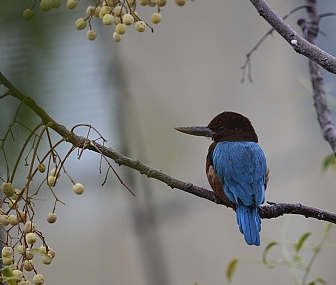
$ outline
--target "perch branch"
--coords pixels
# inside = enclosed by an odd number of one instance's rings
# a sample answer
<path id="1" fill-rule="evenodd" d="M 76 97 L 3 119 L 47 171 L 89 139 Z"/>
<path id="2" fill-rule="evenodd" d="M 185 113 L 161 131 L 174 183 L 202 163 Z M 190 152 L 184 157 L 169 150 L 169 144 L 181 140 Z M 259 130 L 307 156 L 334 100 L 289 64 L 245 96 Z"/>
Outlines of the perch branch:
<path id="1" fill-rule="evenodd" d="M 43 123 L 47 125 L 62 137 L 66 141 L 70 143 L 75 147 L 82 149 L 87 149 L 106 156 L 114 160 L 119 165 L 123 165 L 138 171 L 142 174 L 144 174 L 149 178 L 154 178 L 166 184 L 172 188 L 175 188 L 221 205 L 231 207 L 215 195 L 213 191 L 197 186 L 191 183 L 182 181 L 172 177 L 159 170 L 157 170 L 145 164 L 138 160 L 127 157 L 115 151 L 111 148 L 105 146 L 94 141 L 88 141 L 88 137 L 79 136 L 70 131 L 64 126 L 59 124 L 48 115 L 41 107 L 36 104 L 34 100 L 20 92 L 1 72 L 0 75 L 0 83 L 7 87 L 10 95 L 18 99 L 30 108 L 36 115 L 40 117 Z M 260 206 L 259 209 L 260 217 L 269 219 L 278 217 L 287 214 L 294 214 L 326 221 L 336 223 L 336 214 L 331 212 L 300 204 L 278 203 L 273 203 L 269 202 L 269 205 Z"/>

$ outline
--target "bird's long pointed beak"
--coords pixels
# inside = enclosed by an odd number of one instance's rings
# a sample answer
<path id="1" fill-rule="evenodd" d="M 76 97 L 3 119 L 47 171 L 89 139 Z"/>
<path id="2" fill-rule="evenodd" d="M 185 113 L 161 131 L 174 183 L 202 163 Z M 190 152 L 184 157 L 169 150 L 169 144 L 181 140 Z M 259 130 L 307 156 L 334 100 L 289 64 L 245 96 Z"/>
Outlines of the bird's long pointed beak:
<path id="1" fill-rule="evenodd" d="M 205 126 L 193 126 L 191 127 L 175 127 L 176 130 L 190 135 L 200 136 L 209 137 L 213 137 L 211 136 L 215 133 L 212 130 Z"/>

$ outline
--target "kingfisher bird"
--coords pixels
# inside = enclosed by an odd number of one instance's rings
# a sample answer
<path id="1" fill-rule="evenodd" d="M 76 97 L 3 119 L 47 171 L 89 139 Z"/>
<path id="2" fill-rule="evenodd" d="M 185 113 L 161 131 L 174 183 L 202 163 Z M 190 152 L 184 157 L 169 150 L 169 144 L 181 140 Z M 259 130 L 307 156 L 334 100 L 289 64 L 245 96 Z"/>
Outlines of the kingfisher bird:
<path id="1" fill-rule="evenodd" d="M 258 207 L 265 201 L 265 191 L 267 186 L 269 173 L 264 153 L 258 143 L 258 137 L 249 119 L 241 114 L 229 111 L 224 111 L 211 120 L 208 126 L 176 127 L 175 129 L 181 132 L 192 135 L 203 136 L 213 139 L 213 143 L 210 145 L 206 159 L 206 174 L 210 185 L 216 195 L 230 205 L 236 212 L 236 217 L 240 232 L 244 235 L 246 244 L 260 246 L 260 240 L 261 220 L 258 211 Z"/>

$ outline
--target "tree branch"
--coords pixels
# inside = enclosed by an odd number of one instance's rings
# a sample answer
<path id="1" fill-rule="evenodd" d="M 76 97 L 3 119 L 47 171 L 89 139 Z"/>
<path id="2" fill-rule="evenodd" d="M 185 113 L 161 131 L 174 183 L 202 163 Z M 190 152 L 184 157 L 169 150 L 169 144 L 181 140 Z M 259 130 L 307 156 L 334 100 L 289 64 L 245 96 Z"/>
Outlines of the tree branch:
<path id="1" fill-rule="evenodd" d="M 327 53 L 313 44 L 309 42 L 299 35 L 280 17 L 270 7 L 265 0 L 250 0 L 257 10 L 260 15 L 291 45 L 296 52 L 305 56 L 319 65 L 326 70 L 332 73 L 336 74 L 336 58 Z"/>
<path id="2" fill-rule="evenodd" d="M 79 136 L 71 132 L 64 126 L 59 124 L 48 115 L 41 107 L 36 104 L 34 100 L 20 92 L 1 72 L 0 75 L 0 81 L 4 86 L 8 88 L 8 94 L 18 99 L 30 108 L 36 115 L 40 117 L 42 121 L 46 126 L 48 123 L 50 128 L 63 137 L 64 141 L 71 143 L 75 147 L 82 149 L 87 149 L 104 155 L 114 160 L 119 165 L 123 165 L 138 171 L 142 174 L 144 174 L 149 178 L 154 178 L 166 184 L 172 188 L 175 188 L 213 202 L 217 204 L 221 204 L 226 206 L 231 207 L 213 193 L 214 192 L 187 182 L 182 181 L 172 177 L 143 163 L 138 160 L 127 157 L 117 152 L 110 148 L 93 141 L 90 141 L 87 137 Z M 278 217 L 287 214 L 295 214 L 335 223 L 336 225 L 336 214 L 331 212 L 320 209 L 307 206 L 301 204 L 277 203 L 268 202 L 269 205 L 260 206 L 259 209 L 260 217 L 269 219 Z"/>

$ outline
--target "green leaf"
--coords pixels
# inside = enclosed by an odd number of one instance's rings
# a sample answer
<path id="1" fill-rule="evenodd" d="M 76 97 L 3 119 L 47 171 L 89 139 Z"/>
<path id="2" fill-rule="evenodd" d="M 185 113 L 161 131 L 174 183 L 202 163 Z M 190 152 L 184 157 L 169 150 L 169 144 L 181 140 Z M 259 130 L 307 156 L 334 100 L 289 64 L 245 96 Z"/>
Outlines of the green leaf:
<path id="1" fill-rule="evenodd" d="M 303 245 L 306 240 L 311 234 L 312 233 L 308 232 L 304 234 L 303 234 L 295 245 L 295 248 L 296 252 L 299 252 Z"/>
<path id="2" fill-rule="evenodd" d="M 263 263 L 266 267 L 271 269 L 275 267 L 271 265 L 267 262 L 267 254 L 271 247 L 272 247 L 278 244 L 278 242 L 272 242 L 268 244 L 265 249 L 263 253 L 262 260 Z"/>
<path id="3" fill-rule="evenodd" d="M 6 280 L 9 284 L 10 285 L 15 285 L 17 284 L 17 280 L 14 276 L 13 272 L 10 267 L 3 267 L 1 271 L 2 273 L 2 278 Z"/>
<path id="4" fill-rule="evenodd" d="M 226 275 L 228 282 L 231 282 L 233 277 L 234 272 L 235 273 L 239 260 L 240 261 L 237 257 L 236 259 L 231 260 L 227 267 L 226 274 Z"/>
<path id="5" fill-rule="evenodd" d="M 42 255 L 47 256 L 48 254 L 44 251 L 37 248 L 30 248 L 32 249 L 27 249 L 27 251 L 28 251 Z"/>
<path id="6" fill-rule="evenodd" d="M 318 283 L 325 285 L 329 285 L 328 284 L 324 279 L 320 278 L 316 278 L 316 279 L 306 285 L 316 285 L 314 284 Z"/>
<path id="7" fill-rule="evenodd" d="M 336 156 L 334 154 L 330 154 L 332 155 L 327 156 L 324 160 L 322 164 L 322 170 L 324 173 L 327 169 L 327 168 L 331 166 L 331 167 L 335 168 L 336 166 Z"/>
<path id="8" fill-rule="evenodd" d="M 315 281 L 313 281 L 307 284 L 308 285 L 315 285 Z"/>
<path id="9" fill-rule="evenodd" d="M 328 237 L 331 230 L 333 224 L 329 222 L 329 223 L 326 224 L 324 228 L 324 236 L 327 237 Z"/>

